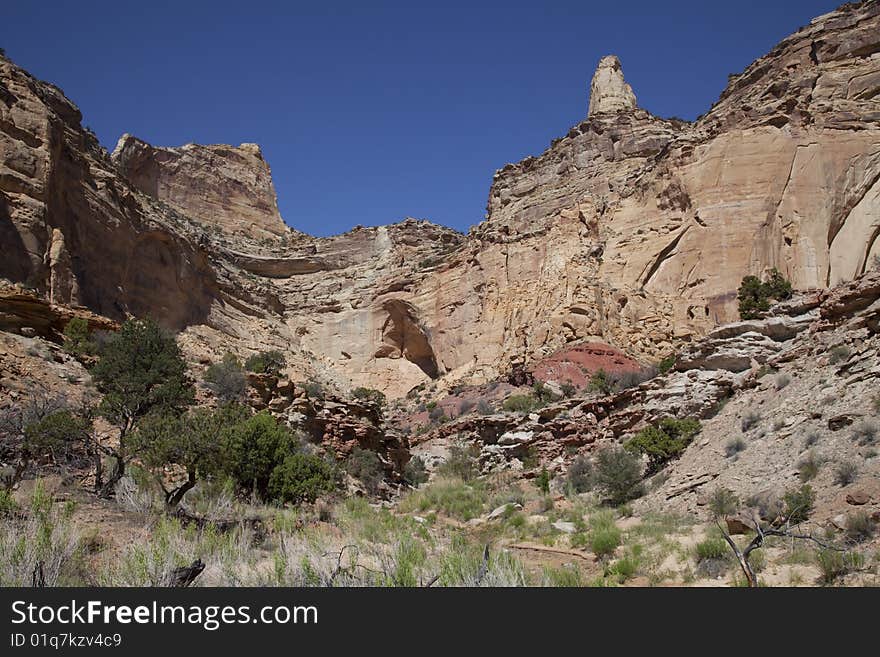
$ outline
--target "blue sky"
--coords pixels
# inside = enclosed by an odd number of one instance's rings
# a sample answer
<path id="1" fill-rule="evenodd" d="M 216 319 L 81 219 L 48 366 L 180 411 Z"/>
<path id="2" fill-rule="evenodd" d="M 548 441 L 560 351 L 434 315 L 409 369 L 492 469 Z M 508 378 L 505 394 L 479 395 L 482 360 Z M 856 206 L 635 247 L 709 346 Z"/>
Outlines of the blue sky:
<path id="1" fill-rule="evenodd" d="M 0 42 L 8 56 L 37 76 L 60 86 L 82 111 L 85 121 L 109 150 L 125 131 L 156 145 L 258 142 L 272 168 L 282 214 L 290 225 L 315 235 L 336 234 L 354 226 L 388 224 L 412 215 L 463 230 L 483 219 L 492 174 L 506 163 L 540 152 L 586 115 L 588 85 L 596 64 L 603 55 L 617 53 L 641 106 L 658 115 L 692 119 L 706 111 L 725 86 L 728 74 L 738 72 L 813 17 L 834 9 L 840 2 L 811 0 L 623 2 L 517 2 L 270 2 L 262 0 L 169 2 L 3 0 Z"/>

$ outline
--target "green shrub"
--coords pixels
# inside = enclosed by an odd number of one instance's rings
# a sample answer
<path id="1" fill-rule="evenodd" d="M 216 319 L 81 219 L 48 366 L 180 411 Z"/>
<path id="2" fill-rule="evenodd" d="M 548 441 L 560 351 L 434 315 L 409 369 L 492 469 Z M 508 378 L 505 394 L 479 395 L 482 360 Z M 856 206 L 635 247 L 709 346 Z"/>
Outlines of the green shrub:
<path id="1" fill-rule="evenodd" d="M 607 495 L 613 505 L 622 504 L 643 494 L 640 459 L 627 450 L 613 447 L 606 447 L 598 452 L 596 456 L 596 467 L 595 480 L 600 489 Z"/>
<path id="2" fill-rule="evenodd" d="M 267 493 L 271 476 L 275 467 L 296 451 L 296 442 L 290 431 L 265 411 L 246 417 L 247 410 L 231 405 L 226 412 L 231 416 L 231 422 L 222 429 L 222 437 L 224 454 L 223 461 L 229 474 L 243 490 L 251 488 L 263 496 Z"/>
<path id="3" fill-rule="evenodd" d="M 837 345 L 830 350 L 829 355 L 829 364 L 835 365 L 844 362 L 850 358 L 851 354 L 851 350 L 849 346 L 845 345 Z"/>
<path id="4" fill-rule="evenodd" d="M 708 537 L 697 544 L 695 549 L 698 561 L 713 560 L 720 560 L 726 558 L 729 547 L 722 537 Z"/>
<path id="5" fill-rule="evenodd" d="M 284 367 L 286 363 L 286 359 L 280 351 L 274 350 L 260 352 L 249 356 L 245 362 L 245 367 L 248 371 L 260 374 L 278 375 Z"/>
<path id="6" fill-rule="evenodd" d="M 759 412 L 752 410 L 748 410 L 743 415 L 741 419 L 741 429 L 743 432 L 747 432 L 761 421 L 761 415 Z"/>
<path id="7" fill-rule="evenodd" d="M 597 392 L 604 395 L 608 395 L 615 391 L 615 383 L 612 378 L 602 369 L 598 369 L 591 377 L 588 387 L 589 390 Z"/>
<path id="8" fill-rule="evenodd" d="M 574 386 L 570 380 L 561 384 L 560 388 L 565 398 L 569 398 L 574 397 L 577 392 L 577 389 L 575 385 Z"/>
<path id="9" fill-rule="evenodd" d="M 567 484 L 574 493 L 583 493 L 588 491 L 592 488 L 593 482 L 593 467 L 591 461 L 586 456 L 580 455 L 573 460 L 567 471 Z"/>
<path id="10" fill-rule="evenodd" d="M 768 280 L 763 282 L 757 277 L 749 275 L 744 277 L 738 291 L 739 311 L 741 319 L 755 319 L 770 308 L 770 300 L 785 300 L 792 297 L 792 287 L 790 282 L 784 278 L 780 272 L 774 268 L 770 273 Z"/>
<path id="11" fill-rule="evenodd" d="M 816 560 L 821 573 L 821 582 L 825 584 L 831 584 L 840 577 L 851 572 L 859 570 L 864 566 L 864 559 L 862 555 L 856 552 L 842 552 L 832 549 L 821 549 L 816 554 Z"/>
<path id="12" fill-rule="evenodd" d="M 847 539 L 853 542 L 860 542 L 870 539 L 873 535 L 875 528 L 875 524 L 870 514 L 862 510 L 847 513 L 845 524 L 845 531 Z"/>
<path id="13" fill-rule="evenodd" d="M 604 569 L 604 576 L 613 578 L 618 584 L 622 584 L 633 577 L 639 569 L 641 562 L 641 547 L 637 545 L 632 548 L 622 557 L 616 560 Z"/>
<path id="14" fill-rule="evenodd" d="M 362 482 L 370 494 L 375 494 L 378 490 L 381 482 L 384 476 L 384 469 L 380 459 L 376 453 L 372 451 L 362 449 L 358 447 L 354 448 L 345 462 L 345 468 L 348 473 Z"/>
<path id="15" fill-rule="evenodd" d="M 873 445 L 877 442 L 878 428 L 877 423 L 871 419 L 864 419 L 854 425 L 851 433 L 851 438 L 861 446 Z"/>
<path id="16" fill-rule="evenodd" d="M 404 468 L 404 480 L 413 487 L 417 487 L 428 481 L 428 475 L 424 461 L 420 456 L 413 456 L 407 463 Z"/>
<path id="17" fill-rule="evenodd" d="M 842 486 L 847 486 L 856 480 L 859 470 L 858 465 L 852 461 L 846 460 L 838 463 L 834 472 L 834 480 L 837 485 Z"/>
<path id="18" fill-rule="evenodd" d="M 822 465 L 822 458 L 811 449 L 800 461 L 798 464 L 799 477 L 802 482 L 808 482 L 816 477 Z"/>
<path id="19" fill-rule="evenodd" d="M 626 449 L 647 455 L 648 459 L 647 473 L 652 474 L 658 471 L 669 461 L 679 456 L 690 443 L 701 428 L 699 421 L 692 418 L 681 419 L 665 418 L 658 425 L 646 428 L 642 430 L 626 443 Z"/>
<path id="20" fill-rule="evenodd" d="M 709 499 L 708 506 L 711 513 L 714 518 L 721 518 L 735 513 L 740 506 L 740 502 L 737 496 L 731 490 L 721 487 L 719 487 L 714 490 Z"/>
<path id="21" fill-rule="evenodd" d="M 604 558 L 614 553 L 621 542 L 621 532 L 614 522 L 613 514 L 607 512 L 599 513 L 590 518 L 589 545 L 592 552 L 599 558 Z"/>
<path id="22" fill-rule="evenodd" d="M 336 475 L 334 467 L 322 459 L 314 455 L 299 453 L 287 456 L 282 463 L 273 469 L 268 484 L 269 495 L 274 499 L 295 504 L 306 502 L 313 503 L 320 495 L 334 491 L 336 484 Z"/>
<path id="23" fill-rule="evenodd" d="M 437 468 L 438 473 L 446 477 L 454 477 L 459 478 L 464 481 L 469 481 L 475 478 L 478 473 L 478 467 L 477 458 L 479 454 L 479 449 L 474 445 L 465 446 L 459 445 L 455 445 L 450 448 L 450 452 L 448 458 L 441 464 Z"/>
<path id="24" fill-rule="evenodd" d="M 81 356 L 94 355 L 97 350 L 97 345 L 90 333 L 88 321 L 84 318 L 74 317 L 66 325 L 63 332 L 63 348 L 66 352 L 76 356 Z"/>
<path id="25" fill-rule="evenodd" d="M 305 392 L 307 397 L 314 399 L 324 399 L 324 390 L 322 385 L 320 382 L 313 380 L 308 380 L 302 384 L 303 389 Z"/>
<path id="26" fill-rule="evenodd" d="M 546 495 L 550 493 L 550 485 L 551 477 L 549 472 L 546 467 L 542 467 L 541 471 L 535 480 L 535 484 L 539 491 Z"/>
<path id="27" fill-rule="evenodd" d="M 10 514 L 17 510 L 18 506 L 13 496 L 12 491 L 8 490 L 5 488 L 0 488 L 0 520 L 5 516 Z"/>
<path id="28" fill-rule="evenodd" d="M 747 442 L 740 436 L 735 436 L 727 441 L 725 444 L 725 455 L 728 457 L 732 457 L 743 451 L 747 448 Z"/>
<path id="29" fill-rule="evenodd" d="M 808 519 L 814 507 L 816 496 L 815 492 L 809 484 L 803 484 L 800 488 L 787 491 L 783 496 L 784 508 L 785 515 L 791 524 L 797 524 Z"/>
<path id="30" fill-rule="evenodd" d="M 533 395 L 534 397 L 540 405 L 545 405 L 554 401 L 555 397 L 551 390 L 540 381 L 536 381 L 533 386 Z"/>
<path id="31" fill-rule="evenodd" d="M 812 447 L 818 443 L 820 438 L 820 434 L 818 430 L 814 428 L 812 428 L 805 431 L 803 435 L 803 442 L 802 444 L 805 449 Z"/>
<path id="32" fill-rule="evenodd" d="M 457 478 L 448 478 L 441 476 L 433 481 L 428 485 L 421 487 L 401 500 L 400 507 L 401 511 L 406 512 L 418 511 L 423 512 L 431 510 L 442 512 L 451 517 L 464 521 L 477 517 L 482 513 L 485 503 L 485 493 L 481 486 L 476 482 L 472 485 Z"/>
<path id="33" fill-rule="evenodd" d="M 509 396 L 505 399 L 502 405 L 503 410 L 509 412 L 528 413 L 534 410 L 540 406 L 540 401 L 530 394 L 518 394 Z"/>
<path id="34" fill-rule="evenodd" d="M 244 398 L 247 387 L 247 382 L 242 365 L 236 356 L 228 351 L 219 363 L 212 363 L 206 370 L 204 380 L 206 385 L 221 403 L 237 402 Z"/>
<path id="35" fill-rule="evenodd" d="M 672 354 L 660 360 L 657 365 L 657 369 L 660 374 L 666 374 L 673 368 L 675 364 L 676 358 L 675 354 Z"/>
<path id="36" fill-rule="evenodd" d="M 73 443 L 83 440 L 92 425 L 90 421 L 75 414 L 68 410 L 58 410 L 24 426 L 24 448 L 33 456 L 37 456 L 52 452 L 69 451 Z"/>
<path id="37" fill-rule="evenodd" d="M 375 404 L 380 407 L 384 407 L 386 404 L 386 397 L 381 391 L 364 387 L 359 387 L 352 390 L 352 394 L 355 399 L 369 402 Z"/>

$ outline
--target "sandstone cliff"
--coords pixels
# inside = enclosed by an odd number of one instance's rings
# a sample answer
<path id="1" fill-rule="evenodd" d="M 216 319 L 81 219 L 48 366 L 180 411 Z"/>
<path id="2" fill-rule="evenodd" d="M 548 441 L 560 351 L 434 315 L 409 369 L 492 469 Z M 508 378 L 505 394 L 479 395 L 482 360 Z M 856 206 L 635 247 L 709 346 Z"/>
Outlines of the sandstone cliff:
<path id="1" fill-rule="evenodd" d="M 157 148 L 125 135 L 111 158 L 82 126 L 79 111 L 57 90 L 0 57 L 0 239 L 5 247 L 0 276 L 29 284 L 56 303 L 80 304 L 112 318 L 150 314 L 183 333 L 181 343 L 197 358 L 217 358 L 226 348 L 244 352 L 266 348 L 284 349 L 298 376 L 317 375 L 341 387 L 366 385 L 396 396 L 431 378 L 486 380 L 546 356 L 571 343 L 591 341 L 615 345 L 642 361 L 657 358 L 735 317 L 735 292 L 743 275 L 777 267 L 800 288 L 825 287 L 861 274 L 880 250 L 880 5 L 863 1 L 816 19 L 731 80 L 716 105 L 695 123 L 659 118 L 639 107 L 616 56 L 603 58 L 593 78 L 588 116 L 542 154 L 505 167 L 494 175 L 485 220 L 465 235 L 414 219 L 319 240 L 286 228 L 280 218 L 268 166 L 255 145 Z"/>
<path id="2" fill-rule="evenodd" d="M 184 215 L 228 233 L 239 233 L 256 238 L 278 237 L 289 232 L 280 215 L 270 170 L 257 144 L 242 144 L 238 147 L 219 145 L 205 146 L 190 144 L 177 148 L 156 148 L 126 133 L 120 138 L 111 158 L 121 172 L 136 188 L 153 198 L 164 202 Z"/>

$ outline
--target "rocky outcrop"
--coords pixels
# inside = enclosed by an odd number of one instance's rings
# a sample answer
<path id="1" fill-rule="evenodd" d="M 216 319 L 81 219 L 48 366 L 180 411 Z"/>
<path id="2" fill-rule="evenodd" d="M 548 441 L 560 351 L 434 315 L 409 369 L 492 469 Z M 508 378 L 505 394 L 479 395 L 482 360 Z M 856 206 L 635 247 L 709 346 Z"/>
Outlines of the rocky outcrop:
<path id="1" fill-rule="evenodd" d="M 633 110 L 637 105 L 635 94 L 630 86 L 625 82 L 620 62 L 616 56 L 610 55 L 601 59 L 592 79 L 590 90 L 588 115 L 592 117 L 597 114 L 610 113 Z"/>
<path id="2" fill-rule="evenodd" d="M 279 213 L 271 172 L 258 145 L 247 143 L 238 146 L 189 144 L 176 148 L 154 147 L 126 133 L 119 140 L 111 156 L 114 163 L 128 180 L 143 193 L 208 226 L 229 234 L 240 234 L 259 239 L 279 237 L 289 232 Z"/>
<path id="3" fill-rule="evenodd" d="M 208 258 L 185 228 L 186 220 L 128 187 L 93 134 L 82 127 L 80 112 L 57 88 L 39 81 L 0 56 L 0 236 L 3 246 L 0 277 L 26 283 L 56 301 L 81 304 L 100 314 L 114 318 L 149 314 L 174 329 L 205 321 L 218 292 Z"/>

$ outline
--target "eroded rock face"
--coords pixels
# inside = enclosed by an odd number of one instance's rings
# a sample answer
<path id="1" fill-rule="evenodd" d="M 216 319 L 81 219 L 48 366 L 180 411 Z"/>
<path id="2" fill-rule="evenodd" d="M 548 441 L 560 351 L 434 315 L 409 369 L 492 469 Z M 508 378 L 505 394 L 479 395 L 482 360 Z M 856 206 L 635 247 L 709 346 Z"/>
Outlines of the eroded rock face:
<path id="1" fill-rule="evenodd" d="M 215 275 L 206 257 L 185 227 L 186 220 L 135 191 L 122 179 L 93 134 L 82 128 L 80 111 L 55 87 L 37 80 L 0 55 L 0 236 L 2 240 L 1 277 L 27 284 L 58 302 L 83 304 L 95 312 L 118 319 L 128 314 L 150 315 L 174 329 L 205 321 L 218 294 Z"/>
<path id="2" fill-rule="evenodd" d="M 591 116 L 603 113 L 613 113 L 632 110 L 636 108 L 637 104 L 635 95 L 630 85 L 625 82 L 620 61 L 615 55 L 609 55 L 601 59 L 592 79 L 590 90 L 589 110 L 587 115 Z"/>
<path id="3" fill-rule="evenodd" d="M 164 148 L 154 147 L 126 133 L 119 140 L 111 156 L 113 161 L 126 178 L 138 189 L 152 198 L 162 201 L 191 218 L 229 234 L 239 233 L 256 238 L 276 237 L 286 234 L 288 230 L 279 213 L 271 173 L 258 145 L 246 143 L 239 146 L 187 144 L 178 148 Z"/>
<path id="4" fill-rule="evenodd" d="M 851 4 L 818 18 L 733 78 L 715 106 L 695 123 L 661 119 L 638 107 L 616 58 L 603 58 L 594 78 L 589 116 L 542 154 L 504 167 L 493 176 L 485 220 L 465 235 L 415 219 L 318 240 L 283 228 L 267 165 L 256 147 L 196 146 L 160 149 L 125 136 L 111 159 L 81 125 L 79 111 L 58 91 L 0 57 L 0 235 L 4 248 L 0 276 L 29 283 L 54 300 L 80 304 L 110 317 L 150 314 L 174 328 L 187 328 L 180 342 L 199 358 L 219 358 L 225 350 L 281 349 L 300 376 L 319 375 L 336 385 L 377 387 L 393 398 L 436 376 L 477 383 L 526 368 L 565 347 L 594 342 L 619 348 L 640 362 L 657 360 L 737 317 L 735 293 L 743 276 L 777 268 L 799 288 L 821 289 L 862 274 L 880 251 L 880 85 L 880 4 Z M 759 334 L 753 346 L 758 358 L 769 357 L 775 337 Z"/>

